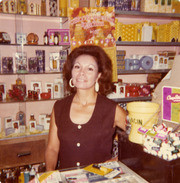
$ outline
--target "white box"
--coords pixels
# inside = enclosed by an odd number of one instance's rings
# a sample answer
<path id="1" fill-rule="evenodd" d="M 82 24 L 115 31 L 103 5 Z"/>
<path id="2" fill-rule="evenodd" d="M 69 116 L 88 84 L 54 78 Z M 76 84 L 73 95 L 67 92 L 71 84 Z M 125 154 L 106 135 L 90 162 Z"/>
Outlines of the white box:
<path id="1" fill-rule="evenodd" d="M 20 128 L 19 125 L 20 127 L 19 122 L 17 119 L 16 121 L 12 121 L 12 127 L 14 128 L 15 132 L 15 133 L 19 133 L 20 132 Z"/>
<path id="2" fill-rule="evenodd" d="M 51 83 L 45 83 L 45 92 L 51 93 L 51 99 L 55 98 L 54 97 L 54 89 L 53 85 L 55 84 Z"/>
<path id="3" fill-rule="evenodd" d="M 152 37 L 153 27 L 152 26 L 148 26 L 146 25 L 142 27 L 142 34 L 141 41 L 145 41 L 150 42 L 152 41 Z"/>
<path id="4" fill-rule="evenodd" d="M 12 128 L 12 120 L 13 122 L 12 117 L 5 117 L 4 121 L 5 125 L 5 129 L 10 128 Z"/>

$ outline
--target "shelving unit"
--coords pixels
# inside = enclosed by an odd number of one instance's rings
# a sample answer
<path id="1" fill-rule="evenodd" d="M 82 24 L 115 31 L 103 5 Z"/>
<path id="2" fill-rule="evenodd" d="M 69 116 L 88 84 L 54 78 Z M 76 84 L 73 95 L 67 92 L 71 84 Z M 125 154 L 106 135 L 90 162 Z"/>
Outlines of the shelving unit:
<path id="1" fill-rule="evenodd" d="M 0 24 L 3 29 L 1 31 L 10 33 L 11 40 L 11 44 L 0 44 L 0 56 L 6 56 L 5 53 L 9 54 L 10 56 L 11 52 L 15 52 L 19 49 L 29 52 L 29 55 L 33 55 L 34 51 L 37 49 L 44 49 L 48 52 L 46 55 L 46 59 L 48 58 L 48 53 L 54 51 L 62 49 L 70 49 L 69 45 L 66 46 L 62 45 L 44 45 L 42 40 L 44 32 L 48 28 L 63 28 L 61 27 L 67 28 L 67 24 L 68 20 L 67 17 L 59 17 L 41 16 L 12 14 L 0 13 Z M 27 112 L 26 117 L 26 121 L 27 121 L 31 113 L 35 112 L 35 116 L 38 116 L 38 113 L 48 112 L 51 113 L 52 107 L 56 99 L 52 99 L 48 100 L 16 101 L 6 101 L 0 102 L 0 117 L 4 118 L 6 116 L 16 116 L 16 114 L 19 110 L 23 110 Z M 163 42 L 124 42 L 116 41 L 117 49 L 130 49 L 128 56 L 131 52 L 136 53 L 140 52 L 147 53 L 151 50 L 153 52 L 157 50 L 156 48 L 164 49 L 164 48 L 178 51 L 180 47 L 180 42 L 165 43 Z M 128 18 L 131 22 L 141 19 L 142 21 L 149 20 L 161 20 L 166 21 L 175 20 L 180 20 L 180 14 L 148 13 L 144 12 L 132 11 L 116 11 L 116 16 L 120 19 L 122 18 L 125 23 Z M 16 79 L 20 77 L 24 80 L 22 81 L 28 83 L 32 80 L 37 80 L 39 79 L 45 81 L 50 79 L 52 81 L 54 77 L 58 76 L 62 73 L 58 72 L 50 72 L 46 67 L 46 71 L 43 73 L 0 73 L 1 81 L 7 82 L 7 89 L 9 89 L 11 84 L 14 84 Z M 31 141 L 34 147 L 34 142 L 43 140 L 44 144 L 42 148 L 45 148 L 47 138 L 47 134 L 39 134 L 41 135 L 24 136 L 16 138 L 4 139 L 0 139 L 0 149 L 11 147 L 15 147 L 12 145 L 18 143 L 18 147 L 20 147 L 27 142 L 26 146 L 31 146 Z M 15 32 L 25 30 L 26 33 L 35 32 L 39 35 L 39 41 L 38 45 L 20 45 L 15 43 Z M 163 73 L 165 74 L 169 72 L 169 69 L 164 69 L 162 70 L 150 70 L 128 71 L 122 71 L 118 74 L 123 76 L 128 75 L 145 75 L 152 73 Z M 152 97 L 130 97 L 128 98 L 112 99 L 118 103 L 124 103 L 134 101 L 151 101 Z M 6 165 L 4 164 L 0 164 L 0 168 L 21 165 L 27 163 L 26 161 L 20 161 L 18 164 L 18 160 L 13 166 L 9 161 Z M 5 157 L 1 155 L 5 152 L 0 150 L 0 157 Z M 36 159 L 30 162 L 36 163 L 38 159 Z M 34 106 L 39 108 L 37 112 L 34 107 Z M 17 26 L 22 25 L 22 30 Z M 38 26 L 42 26 L 40 30 L 38 30 Z M 43 162 L 43 155 L 41 160 Z M 12 51 L 8 53 L 10 49 Z M 9 113 L 5 112 L 9 110 Z M 36 117 L 37 121 L 39 119 Z M 26 87 L 29 88 L 29 85 Z"/>

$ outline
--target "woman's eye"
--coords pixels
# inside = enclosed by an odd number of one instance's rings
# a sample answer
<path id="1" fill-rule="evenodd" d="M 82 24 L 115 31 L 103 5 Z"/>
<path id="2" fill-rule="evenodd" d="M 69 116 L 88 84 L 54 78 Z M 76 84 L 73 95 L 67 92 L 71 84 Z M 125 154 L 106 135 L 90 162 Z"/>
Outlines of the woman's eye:
<path id="1" fill-rule="evenodd" d="M 74 65 L 75 70 L 76 69 L 79 69 L 80 68 L 79 65 Z"/>
<path id="2" fill-rule="evenodd" d="M 89 71 L 93 71 L 94 69 L 90 67 L 91 68 L 88 68 Z"/>

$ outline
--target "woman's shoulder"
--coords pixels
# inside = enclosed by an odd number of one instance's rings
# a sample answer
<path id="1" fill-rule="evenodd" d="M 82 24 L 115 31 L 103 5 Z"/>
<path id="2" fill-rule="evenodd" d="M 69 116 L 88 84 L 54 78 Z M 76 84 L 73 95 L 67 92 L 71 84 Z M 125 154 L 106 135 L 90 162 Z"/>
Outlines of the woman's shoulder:
<path id="1" fill-rule="evenodd" d="M 116 107 L 117 103 L 116 102 L 110 99 L 103 95 L 100 95 L 99 93 L 98 97 L 100 102 L 104 104 L 115 105 Z"/>

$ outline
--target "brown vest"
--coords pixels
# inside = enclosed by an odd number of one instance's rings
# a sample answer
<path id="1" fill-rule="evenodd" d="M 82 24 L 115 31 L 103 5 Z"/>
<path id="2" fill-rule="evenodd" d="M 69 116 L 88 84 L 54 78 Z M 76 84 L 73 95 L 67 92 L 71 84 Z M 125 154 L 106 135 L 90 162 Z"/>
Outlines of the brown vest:
<path id="1" fill-rule="evenodd" d="M 54 104 L 55 116 L 56 124 L 58 128 L 58 137 L 60 141 L 60 150 L 59 152 L 60 168 L 67 168 L 103 162 L 111 158 L 112 149 L 113 137 L 115 130 L 113 127 L 115 115 L 116 103 L 105 97 L 100 95 L 98 95 L 94 111 L 89 121 L 85 124 L 81 125 L 75 124 L 71 121 L 70 116 L 70 108 L 74 95 L 72 95 L 60 100 L 56 101 L 55 106 Z"/>

